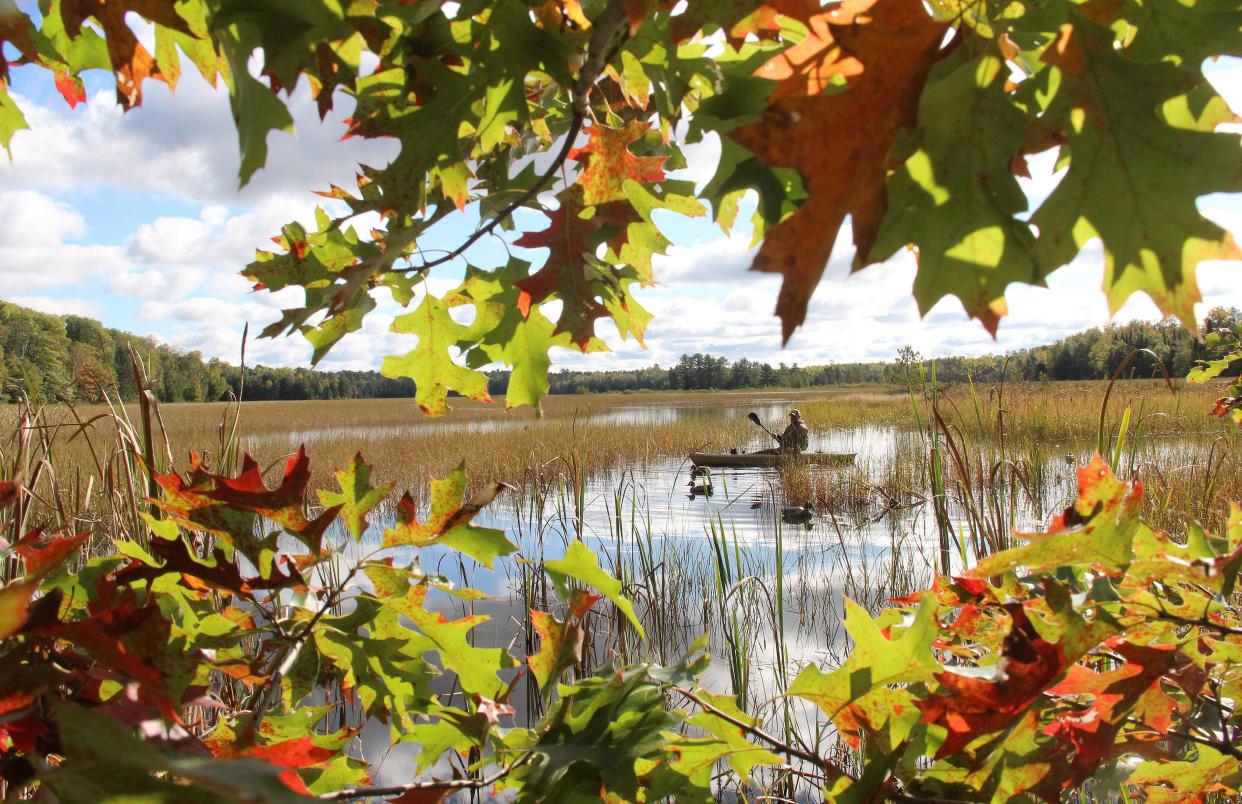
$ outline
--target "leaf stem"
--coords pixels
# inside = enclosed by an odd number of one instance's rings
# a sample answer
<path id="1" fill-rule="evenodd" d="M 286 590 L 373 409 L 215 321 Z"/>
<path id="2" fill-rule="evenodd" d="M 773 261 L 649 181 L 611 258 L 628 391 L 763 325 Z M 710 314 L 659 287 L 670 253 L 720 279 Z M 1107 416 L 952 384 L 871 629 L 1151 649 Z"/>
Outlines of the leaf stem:
<path id="1" fill-rule="evenodd" d="M 552 163 L 533 185 L 515 200 L 498 211 L 492 218 L 463 241 L 459 246 L 432 260 L 401 269 L 389 268 L 388 272 L 423 272 L 456 258 L 510 217 L 515 211 L 524 206 L 550 183 L 567 159 L 589 113 L 588 98 L 592 88 L 615 51 L 614 42 L 626 33 L 627 15 L 620 0 L 611 0 L 606 8 L 594 22 L 585 60 L 575 83 L 570 92 L 572 113 L 570 125 L 560 149 Z"/>
<path id="2" fill-rule="evenodd" d="M 831 760 L 793 746 L 767 733 L 755 726 L 747 723 L 712 705 L 691 690 L 673 686 L 672 689 L 693 702 L 707 712 L 739 728 L 757 738 L 773 746 L 786 755 L 798 758 L 837 775 L 855 779 L 852 775 Z"/>
<path id="3" fill-rule="evenodd" d="M 348 788 L 320 795 L 319 800 L 336 801 L 383 796 L 393 796 L 415 791 L 433 791 L 440 790 L 447 791 L 469 789 L 482 789 L 496 784 L 530 759 L 532 755 L 528 753 L 512 763 L 500 769 L 491 775 L 483 778 L 464 778 L 441 781 L 419 782 L 384 787 Z"/>

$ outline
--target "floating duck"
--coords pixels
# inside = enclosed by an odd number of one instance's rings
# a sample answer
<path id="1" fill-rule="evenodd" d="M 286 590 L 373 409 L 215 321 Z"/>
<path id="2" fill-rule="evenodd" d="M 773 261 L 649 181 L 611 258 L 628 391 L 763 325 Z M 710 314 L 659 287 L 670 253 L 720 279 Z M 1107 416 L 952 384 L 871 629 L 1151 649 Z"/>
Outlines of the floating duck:
<path id="1" fill-rule="evenodd" d="M 696 467 L 697 471 L 697 475 L 701 476 L 701 482 L 696 484 L 695 481 L 695 475 L 693 472 L 691 479 L 687 484 L 690 489 L 689 498 L 694 499 L 697 495 L 712 497 L 713 489 L 711 479 L 710 470 L 706 468 L 700 469 Z"/>
<path id="2" fill-rule="evenodd" d="M 814 508 L 812 501 L 808 501 L 803 506 L 790 506 L 782 509 L 782 518 L 785 522 L 793 524 L 808 524 L 812 521 Z"/>

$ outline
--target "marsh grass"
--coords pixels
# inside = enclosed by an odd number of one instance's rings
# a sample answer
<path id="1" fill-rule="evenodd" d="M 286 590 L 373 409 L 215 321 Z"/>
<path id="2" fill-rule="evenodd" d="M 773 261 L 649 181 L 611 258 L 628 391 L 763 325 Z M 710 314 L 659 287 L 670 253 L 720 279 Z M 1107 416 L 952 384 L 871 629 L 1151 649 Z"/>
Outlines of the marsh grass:
<path id="1" fill-rule="evenodd" d="M 455 398 L 450 414 L 435 420 L 423 416 L 412 400 L 368 400 L 165 405 L 151 409 L 151 435 L 144 434 L 142 406 L 45 407 L 23 426 L 21 406 L 0 407 L 3 432 L 26 432 L 26 447 L 10 442 L 4 461 L 10 471 L 37 447 L 42 468 L 35 503 L 46 521 L 62 525 L 69 510 L 84 522 L 117 521 L 139 475 L 133 462 L 147 454 L 158 469 L 187 467 L 192 449 L 216 470 L 233 471 L 243 450 L 273 473 L 303 443 L 313 457 L 311 487 L 334 487 L 332 471 L 360 452 L 374 468 L 373 478 L 410 489 L 420 504 L 428 476 L 443 476 L 463 460 L 476 483 L 502 478 L 530 494 L 569 494 L 575 501 L 571 515 L 581 519 L 585 480 L 608 471 L 616 475 L 700 450 L 767 447 L 767 438 L 744 418 L 746 410 L 760 409 L 777 424 L 785 406 L 799 406 L 814 435 L 868 426 L 894 429 L 893 453 L 840 471 L 824 472 L 799 467 L 780 472 L 777 502 L 813 502 L 854 524 L 924 504 L 932 507 L 941 531 L 942 557 L 1000 550 L 1018 520 L 1042 520 L 1072 493 L 1072 467 L 1101 447 L 1124 476 L 1141 473 L 1149 485 L 1149 512 L 1166 524 L 1187 513 L 1218 525 L 1230 499 L 1242 499 L 1242 477 L 1234 428 L 1206 415 L 1218 389 L 1182 384 L 1172 394 L 1161 380 L 1118 381 L 1101 418 L 1106 383 L 1036 383 L 943 387 L 926 375 L 908 388 L 841 388 L 794 391 L 650 393 L 547 397 L 540 418 L 528 407 L 505 412 L 502 398 L 493 406 Z M 967 528 L 955 524 L 952 508 L 967 514 Z M 123 519 L 131 529 L 138 524 L 132 504 Z"/>

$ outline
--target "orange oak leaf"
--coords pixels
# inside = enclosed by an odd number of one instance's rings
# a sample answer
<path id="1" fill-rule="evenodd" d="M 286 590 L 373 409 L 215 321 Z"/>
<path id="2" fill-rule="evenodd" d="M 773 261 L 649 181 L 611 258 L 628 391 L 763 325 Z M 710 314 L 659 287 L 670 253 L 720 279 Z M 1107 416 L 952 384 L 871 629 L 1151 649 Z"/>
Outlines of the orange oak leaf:
<path id="1" fill-rule="evenodd" d="M 588 206 L 625 200 L 624 182 L 630 180 L 646 183 L 663 181 L 665 177 L 662 167 L 666 156 L 635 156 L 629 148 L 651 130 L 647 122 L 637 119 L 620 128 L 612 128 L 594 123 L 587 131 L 589 138 L 588 144 L 571 152 L 569 157 L 587 165 L 577 182 L 583 186 L 582 204 Z"/>
<path id="2" fill-rule="evenodd" d="M 44 535 L 39 529 L 29 533 L 14 546 L 14 550 L 25 560 L 28 576 L 40 576 L 59 565 L 69 556 L 75 552 L 89 535 L 84 533 L 73 536 Z"/>
<path id="3" fill-rule="evenodd" d="M 127 108 L 140 105 L 142 98 L 141 82 L 150 77 L 163 78 L 153 55 L 141 44 L 125 19 L 128 12 L 134 12 L 152 22 L 189 35 L 193 35 L 185 21 L 176 13 L 174 5 L 160 0 L 62 0 L 61 13 L 66 32 L 72 37 L 80 35 L 83 22 L 93 17 L 102 29 L 106 38 L 108 54 L 117 79 L 117 99 L 122 107 Z"/>
<path id="4" fill-rule="evenodd" d="M 778 15 L 787 16 L 805 22 L 821 10 L 819 0 L 718 0 L 686 0 L 684 9 L 669 22 L 673 38 L 679 42 L 687 40 L 702 30 L 709 32 L 718 27 L 723 29 L 729 42 L 738 45 L 750 34 L 762 38 L 772 38 L 781 28 Z"/>
<path id="5" fill-rule="evenodd" d="M 99 584 L 95 599 L 88 602 L 87 617 L 70 622 L 55 621 L 35 627 L 32 622 L 25 631 L 28 635 L 63 640 L 95 660 L 99 666 L 96 672 L 112 674 L 136 682 L 137 700 L 158 710 L 169 722 L 180 723 L 176 698 L 169 689 L 168 665 L 180 661 L 179 648 L 171 646 L 171 623 L 152 600 L 140 604 L 133 589 L 119 589 L 114 581 L 106 580 Z"/>
<path id="6" fill-rule="evenodd" d="M 310 792 L 296 770 L 320 766 L 337 755 L 333 749 L 316 746 L 310 737 L 298 737 L 276 743 L 252 746 L 243 751 L 228 752 L 221 755 L 227 757 L 245 757 L 263 760 L 273 765 L 288 769 L 278 774 L 278 779 L 292 791 L 306 795 Z"/>
<path id="7" fill-rule="evenodd" d="M 807 18 L 809 33 L 805 39 L 764 63 L 757 72 L 759 76 L 780 82 L 772 96 L 774 100 L 789 95 L 818 95 L 826 89 L 835 78 L 849 78 L 861 74 L 864 70 L 863 62 L 837 40 L 834 32 L 842 26 L 862 25 L 871 22 L 867 14 L 877 0 L 842 0 Z"/>
<path id="8" fill-rule="evenodd" d="M 792 215 L 770 229 L 751 269 L 782 274 L 784 278 L 776 307 L 785 342 L 804 320 L 809 300 L 820 279 L 845 216 L 852 215 L 854 240 L 859 256 L 868 254 L 886 210 L 885 185 L 888 151 L 898 133 L 916 125 L 918 101 L 929 71 L 941 53 L 941 43 L 948 26 L 931 18 L 919 0 L 877 0 L 868 11 L 869 22 L 846 27 L 828 26 L 836 42 L 863 66 L 862 72 L 854 76 L 846 90 L 829 94 L 785 95 L 771 103 L 759 122 L 739 128 L 729 135 L 769 166 L 796 168 L 804 174 L 810 198 Z"/>
<path id="9" fill-rule="evenodd" d="M 1038 636 L 1020 604 L 1005 606 L 1013 619 L 1012 629 L 1004 644 L 1004 654 L 996 680 L 949 671 L 939 673 L 936 677 L 944 690 L 915 703 L 923 713 L 923 721 L 943 726 L 948 733 L 936 757 L 941 758 L 959 752 L 979 736 L 1001 730 L 1017 720 L 1041 694 L 1072 662 L 1060 644 L 1050 643 Z"/>

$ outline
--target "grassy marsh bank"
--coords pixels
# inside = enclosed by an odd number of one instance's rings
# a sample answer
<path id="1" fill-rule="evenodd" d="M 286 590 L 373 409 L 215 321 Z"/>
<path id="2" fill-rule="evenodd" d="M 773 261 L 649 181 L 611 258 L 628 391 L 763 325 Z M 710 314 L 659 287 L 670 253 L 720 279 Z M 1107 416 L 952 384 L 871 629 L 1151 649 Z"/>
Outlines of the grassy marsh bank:
<path id="1" fill-rule="evenodd" d="M 501 398 L 493 406 L 456 398 L 452 412 L 436 420 L 424 416 L 410 399 L 243 403 L 236 426 L 239 447 L 270 468 L 304 444 L 312 457 L 312 488 L 333 486 L 332 472 L 359 451 L 374 468 L 374 477 L 420 493 L 428 475 L 442 476 L 464 460 L 475 482 L 498 477 L 523 488 L 581 482 L 583 477 L 641 467 L 701 450 L 754 449 L 769 445 L 767 437 L 743 418 L 747 410 L 757 409 L 771 426 L 780 426 L 786 407 L 799 406 L 812 429 L 812 447 L 826 448 L 835 433 L 863 427 L 884 428 L 893 445 L 884 455 L 862 458 L 854 469 L 838 472 L 792 470 L 782 473 L 781 486 L 788 499 L 815 500 L 826 509 L 875 517 L 888 509 L 931 502 L 938 490 L 974 507 L 993 501 L 992 530 L 1004 530 L 1022 503 L 1037 519 L 1062 502 L 1056 493 L 1071 468 L 1098 449 L 1113 452 L 1124 419 L 1125 431 L 1117 469 L 1123 474 L 1139 474 L 1148 484 L 1152 515 L 1166 519 L 1187 514 L 1214 521 L 1224 514 L 1224 499 L 1242 499 L 1242 473 L 1234 428 L 1205 414 L 1216 394 L 1215 388 L 1179 383 L 1176 395 L 1161 381 L 1117 382 L 1100 426 L 1106 382 L 1018 383 L 983 388 L 951 387 L 931 394 L 891 386 L 773 391 L 668 392 L 547 397 L 540 417 L 527 407 L 505 412 Z M 61 426 L 54 447 L 57 477 L 76 486 L 96 482 L 120 456 L 109 408 L 50 406 L 45 420 Z M 156 462 L 186 468 L 190 449 L 217 466 L 238 410 L 223 403 L 184 403 L 159 407 L 166 441 L 156 428 Z M 5 432 L 16 426 L 17 409 L 11 405 L 0 412 Z M 88 439 L 76 432 L 75 418 L 87 424 Z"/>

